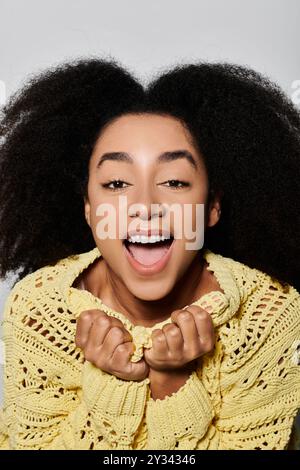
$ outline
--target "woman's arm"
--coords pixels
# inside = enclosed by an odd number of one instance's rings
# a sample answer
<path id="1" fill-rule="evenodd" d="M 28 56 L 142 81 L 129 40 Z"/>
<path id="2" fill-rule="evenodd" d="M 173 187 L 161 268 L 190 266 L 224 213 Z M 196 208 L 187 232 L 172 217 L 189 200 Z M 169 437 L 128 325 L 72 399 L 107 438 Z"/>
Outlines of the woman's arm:
<path id="1" fill-rule="evenodd" d="M 154 400 L 159 399 L 163 399 L 167 396 L 172 395 L 172 393 L 176 393 L 186 382 L 191 374 L 187 371 L 179 372 L 176 371 L 172 373 L 169 372 L 162 375 L 160 371 L 158 377 L 150 378 L 150 382 L 151 396 Z M 148 376 L 151 377 L 151 370 Z"/>
<path id="2" fill-rule="evenodd" d="M 224 367 L 220 377 L 223 385 L 222 393 L 224 397 L 216 425 L 220 449 L 232 448 L 237 449 L 243 448 L 256 449 L 285 449 L 288 445 L 292 430 L 294 420 L 300 407 L 300 359 L 297 349 L 300 344 L 300 296 L 298 294 L 289 300 L 283 294 L 280 299 L 284 307 L 280 308 L 278 300 L 269 304 L 265 300 L 264 313 L 258 326 L 254 322 L 248 323 L 248 330 L 254 328 L 254 334 L 257 344 L 264 333 L 266 337 L 258 349 L 253 343 L 252 348 L 255 353 L 251 357 L 251 349 L 244 355 L 243 363 L 238 367 L 238 359 L 235 364 L 231 358 L 229 367 Z M 235 367 L 235 381 L 230 377 Z"/>
<path id="3" fill-rule="evenodd" d="M 166 396 L 162 399 L 158 399 L 150 398 L 147 403 L 146 414 L 146 419 L 148 434 L 147 448 L 152 449 L 168 450 L 177 449 L 196 449 L 198 443 L 206 434 L 214 416 L 215 412 L 209 396 L 201 381 L 198 377 L 196 371 L 192 371 L 185 383 L 181 386 L 177 392 L 173 392 L 170 396 Z"/>
<path id="4" fill-rule="evenodd" d="M 151 398 L 155 400 L 158 399 L 162 399 L 175 393 L 184 385 L 189 378 L 193 370 L 195 370 L 197 366 L 197 361 L 192 361 L 191 363 L 187 364 L 184 368 L 164 371 L 156 370 L 150 368 L 149 376 L 150 384 Z"/>
<path id="5" fill-rule="evenodd" d="M 43 319 L 43 328 L 29 326 L 21 321 L 28 312 L 23 310 L 24 304 L 13 300 L 23 298 L 17 286 L 10 294 L 5 306 L 3 328 L 6 356 L 4 385 L 5 391 L 0 441 L 1 448 L 20 449 L 133 449 L 135 435 L 143 416 L 149 380 L 145 378 L 142 382 L 126 381 L 104 372 L 87 361 L 82 365 L 74 357 L 55 347 L 61 341 L 56 331 L 55 344 L 42 335 L 43 331 L 53 328 Z M 31 301 L 30 310 L 32 315 L 34 307 Z"/>
<path id="6" fill-rule="evenodd" d="M 300 362 L 297 347 L 300 343 L 300 299 L 298 295 L 279 315 L 269 316 L 263 327 L 268 331 L 266 338 L 259 348 L 255 348 L 246 355 L 242 353 L 229 368 L 227 355 L 218 363 L 204 357 L 202 370 L 194 371 L 185 384 L 170 396 L 148 402 L 146 417 L 148 432 L 148 447 L 155 449 L 221 449 L 225 450 L 244 449 L 285 449 L 288 445 L 294 420 L 300 407 Z M 218 340 L 216 348 L 224 347 L 226 353 L 230 351 L 230 335 L 227 342 L 223 335 L 223 344 Z M 261 331 L 254 334 L 263 335 Z"/>

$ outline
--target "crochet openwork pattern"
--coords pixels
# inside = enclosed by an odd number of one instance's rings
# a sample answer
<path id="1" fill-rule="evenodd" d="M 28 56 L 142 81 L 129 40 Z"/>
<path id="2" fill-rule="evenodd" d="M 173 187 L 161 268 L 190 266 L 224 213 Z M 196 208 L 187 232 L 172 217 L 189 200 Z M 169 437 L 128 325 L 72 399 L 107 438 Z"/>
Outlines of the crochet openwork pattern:
<path id="1" fill-rule="evenodd" d="M 296 413 L 300 406 L 300 366 L 299 355 L 300 333 L 300 294 L 291 286 L 283 287 L 280 283 L 261 271 L 247 267 L 241 263 L 206 250 L 204 256 L 223 290 L 210 292 L 194 302 L 211 312 L 216 332 L 215 350 L 203 356 L 185 384 L 176 392 L 162 400 L 154 400 L 151 396 L 148 378 L 139 382 L 122 380 L 99 369 L 84 359 L 82 352 L 75 344 L 76 321 L 81 312 L 90 308 L 99 308 L 121 320 L 132 335 L 136 348 L 131 360 L 136 362 L 142 357 L 144 348 L 151 347 L 151 331 L 168 323 L 170 319 L 148 328 L 133 324 L 122 314 L 113 310 L 89 292 L 71 287 L 79 274 L 101 255 L 97 247 L 92 250 L 60 260 L 55 266 L 46 266 L 25 277 L 14 286 L 7 299 L 4 313 L 3 330 L 6 352 L 4 405 L 0 417 L 0 449 L 243 449 L 287 449 Z"/>

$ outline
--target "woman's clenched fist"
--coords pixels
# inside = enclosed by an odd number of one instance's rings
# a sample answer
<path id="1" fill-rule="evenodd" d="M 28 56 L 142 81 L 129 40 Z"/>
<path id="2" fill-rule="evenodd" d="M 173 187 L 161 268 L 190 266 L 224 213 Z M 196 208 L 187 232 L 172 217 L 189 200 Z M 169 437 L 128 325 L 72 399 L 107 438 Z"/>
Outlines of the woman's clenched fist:
<path id="1" fill-rule="evenodd" d="M 152 348 L 144 351 L 145 360 L 152 370 L 165 370 L 178 369 L 183 367 L 187 367 L 187 364 L 199 358 L 204 354 L 210 352 L 214 347 L 215 338 L 213 322 L 210 314 L 199 306 L 191 305 L 180 310 L 175 310 L 171 315 L 172 323 L 164 325 L 162 329 L 153 330 L 152 335 Z"/>
<path id="2" fill-rule="evenodd" d="M 75 341 L 76 346 L 82 349 L 84 354 L 85 359 L 89 361 L 102 370 L 125 380 L 143 380 L 148 376 L 149 368 L 144 359 L 134 363 L 129 360 L 134 351 L 134 346 L 131 335 L 120 320 L 110 316 L 98 309 L 82 311 L 77 322 Z"/>

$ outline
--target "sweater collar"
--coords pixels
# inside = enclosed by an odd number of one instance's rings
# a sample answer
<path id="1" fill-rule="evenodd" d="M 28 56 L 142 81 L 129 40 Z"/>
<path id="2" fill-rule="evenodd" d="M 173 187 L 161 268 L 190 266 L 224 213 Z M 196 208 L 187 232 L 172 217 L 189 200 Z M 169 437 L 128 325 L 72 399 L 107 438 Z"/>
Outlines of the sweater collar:
<path id="1" fill-rule="evenodd" d="M 207 302 L 213 305 L 213 310 L 211 314 L 216 327 L 226 322 L 236 314 L 240 306 L 247 298 L 256 286 L 256 282 L 257 274 L 255 269 L 252 269 L 234 260 L 215 253 L 207 248 L 203 250 L 203 256 L 206 260 L 208 264 L 207 269 L 212 271 L 224 293 L 217 291 L 212 291 L 202 296 L 190 305 L 202 306 L 204 309 Z M 72 285 L 77 277 L 91 264 L 98 258 L 102 256 L 98 248 L 97 246 L 89 251 L 83 253 L 72 255 L 59 261 L 57 264 L 65 267 L 59 281 L 60 291 L 67 304 L 71 311 L 76 309 L 76 317 L 83 310 L 90 308 L 99 308 L 118 317 L 125 319 L 124 315 L 114 311 L 109 307 L 103 304 L 101 300 L 88 291 L 75 288 Z M 247 269 L 247 276 L 241 276 L 241 266 Z M 131 324 L 127 318 L 125 323 Z M 161 323 L 157 323 L 152 329 Z"/>

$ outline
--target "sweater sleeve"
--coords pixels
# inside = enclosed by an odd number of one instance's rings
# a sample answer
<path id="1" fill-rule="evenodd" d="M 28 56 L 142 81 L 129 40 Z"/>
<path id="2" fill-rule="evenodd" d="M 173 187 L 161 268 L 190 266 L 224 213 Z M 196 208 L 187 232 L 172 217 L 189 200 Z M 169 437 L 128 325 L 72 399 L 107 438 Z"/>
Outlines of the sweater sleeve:
<path id="1" fill-rule="evenodd" d="M 265 328 L 268 332 L 264 341 L 258 348 L 245 352 L 246 344 L 241 344 L 242 348 L 235 349 L 236 360 L 231 362 L 226 354 L 220 362 L 212 367 L 209 358 L 203 361 L 204 371 L 194 371 L 184 385 L 176 392 L 162 400 L 149 400 L 146 412 L 148 431 L 148 449 L 183 449 L 246 450 L 264 449 L 281 450 L 288 448 L 294 421 L 300 406 L 300 305 L 299 297 L 287 306 L 283 313 L 273 318 Z M 256 331 L 258 337 L 263 333 Z M 210 378 L 205 377 L 208 371 Z M 222 346 L 218 342 L 218 350 Z"/>
<path id="2" fill-rule="evenodd" d="M 147 448 L 152 449 L 168 450 L 179 449 L 196 449 L 198 441 L 206 434 L 214 416 L 214 410 L 209 396 L 205 388 L 198 377 L 197 371 L 193 371 L 184 385 L 176 392 L 170 396 L 166 396 L 163 400 L 150 398 L 148 401 L 146 411 L 146 420 L 148 431 L 148 439 Z"/>
<path id="3" fill-rule="evenodd" d="M 66 356 L 61 355 L 45 337 L 37 331 L 23 324 L 20 320 L 20 315 L 14 315 L 13 290 L 10 294 L 5 306 L 3 335 L 6 352 L 4 387 L 4 405 L 0 415 L 0 449 L 130 449 L 134 448 L 135 435 L 143 417 L 148 388 L 149 378 L 139 382 L 122 380 L 95 367 L 92 363 L 85 361 L 77 373 L 74 359 L 67 361 Z M 56 369 L 55 373 L 51 364 L 55 364 Z"/>
<path id="4" fill-rule="evenodd" d="M 267 314 L 264 328 L 254 329 L 255 337 L 260 339 L 263 330 L 266 334 L 266 340 L 251 354 L 250 348 L 248 354 L 236 351 L 236 361 L 230 361 L 230 367 L 225 365 L 221 374 L 222 392 L 223 397 L 222 404 L 216 425 L 216 433 L 215 438 L 219 449 L 282 450 L 287 449 L 295 420 L 300 407 L 300 299 L 299 293 L 282 311 L 277 314 L 274 305 L 270 309 L 274 316 Z M 239 350 L 247 348 L 246 343 L 241 343 Z M 244 358 L 241 364 L 238 359 L 239 355 Z"/>

